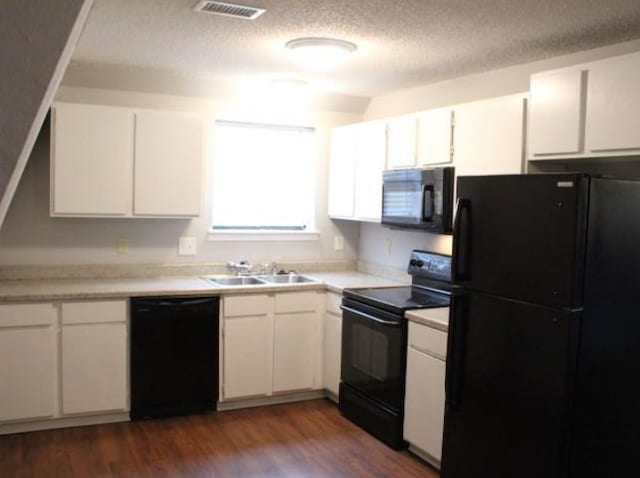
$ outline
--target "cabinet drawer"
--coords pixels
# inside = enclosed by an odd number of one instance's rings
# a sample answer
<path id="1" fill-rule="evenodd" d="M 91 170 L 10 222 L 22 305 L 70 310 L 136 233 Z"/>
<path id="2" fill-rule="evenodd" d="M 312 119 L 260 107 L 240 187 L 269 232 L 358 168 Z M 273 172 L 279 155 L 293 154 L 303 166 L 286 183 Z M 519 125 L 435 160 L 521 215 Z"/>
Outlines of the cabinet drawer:
<path id="1" fill-rule="evenodd" d="M 269 310 L 269 299 L 268 295 L 248 295 L 244 296 L 235 296 L 225 297 L 223 300 L 224 317 L 245 316 L 266 315 Z"/>
<path id="2" fill-rule="evenodd" d="M 339 315 L 343 314 L 340 308 L 342 297 L 340 294 L 331 293 L 327 293 L 326 298 L 326 310 L 331 313 Z"/>
<path id="3" fill-rule="evenodd" d="M 82 324 L 97 323 L 126 322 L 127 318 L 127 300 L 112 300 L 110 301 L 69 302 L 62 303 L 62 324 Z"/>
<path id="4" fill-rule="evenodd" d="M 53 324 L 56 317 L 54 304 L 48 303 L 46 304 L 9 304 L 0 306 L 0 327 L 8 327 L 35 326 L 39 325 L 46 326 Z"/>
<path id="5" fill-rule="evenodd" d="M 278 313 L 300 312 L 309 311 L 317 311 L 317 292 L 293 292 L 291 293 L 280 293 L 275 295 L 275 312 Z"/>
<path id="6" fill-rule="evenodd" d="M 447 333 L 413 322 L 409 322 L 408 342 L 410 347 L 417 351 L 431 355 L 444 360 L 446 359 L 447 337 Z"/>

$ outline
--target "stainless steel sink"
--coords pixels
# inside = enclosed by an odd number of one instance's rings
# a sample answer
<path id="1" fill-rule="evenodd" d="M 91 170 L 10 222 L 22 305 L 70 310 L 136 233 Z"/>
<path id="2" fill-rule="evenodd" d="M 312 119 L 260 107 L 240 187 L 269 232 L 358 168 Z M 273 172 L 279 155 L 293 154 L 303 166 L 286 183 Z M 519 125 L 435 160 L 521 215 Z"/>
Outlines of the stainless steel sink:
<path id="1" fill-rule="evenodd" d="M 307 283 L 318 282 L 315 280 L 304 276 L 298 275 L 272 275 L 270 276 L 259 276 L 260 280 L 270 283 L 284 284 L 303 283 Z"/>
<path id="2" fill-rule="evenodd" d="M 234 277 L 212 278 L 205 278 L 205 280 L 217 285 L 241 286 L 244 285 L 265 285 L 265 281 L 252 276 L 238 276 Z"/>

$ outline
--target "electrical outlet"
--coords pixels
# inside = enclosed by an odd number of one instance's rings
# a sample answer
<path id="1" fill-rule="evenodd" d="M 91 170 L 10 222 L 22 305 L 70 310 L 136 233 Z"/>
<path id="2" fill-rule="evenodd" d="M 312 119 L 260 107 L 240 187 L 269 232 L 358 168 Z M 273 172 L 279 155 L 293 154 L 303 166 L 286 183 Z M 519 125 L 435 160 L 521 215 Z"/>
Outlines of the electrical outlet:
<path id="1" fill-rule="evenodd" d="M 129 252 L 129 242 L 128 238 L 119 238 L 117 241 L 117 253 L 120 255 L 127 255 Z"/>
<path id="2" fill-rule="evenodd" d="M 344 249 L 344 237 L 340 235 L 336 235 L 335 237 L 334 235 L 334 250 L 337 251 L 343 251 Z"/>
<path id="3" fill-rule="evenodd" d="M 179 238 L 178 247 L 178 255 L 183 256 L 196 255 L 196 237 L 184 236 Z"/>

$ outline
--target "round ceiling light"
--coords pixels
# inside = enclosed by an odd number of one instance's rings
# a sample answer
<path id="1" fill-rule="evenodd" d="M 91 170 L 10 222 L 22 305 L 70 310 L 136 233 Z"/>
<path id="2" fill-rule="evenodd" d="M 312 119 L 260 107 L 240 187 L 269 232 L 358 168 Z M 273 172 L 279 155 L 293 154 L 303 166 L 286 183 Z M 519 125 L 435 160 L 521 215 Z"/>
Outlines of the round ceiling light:
<path id="1" fill-rule="evenodd" d="M 326 38 L 308 37 L 291 40 L 285 44 L 286 48 L 290 50 L 296 62 L 305 68 L 325 70 L 337 67 L 346 61 L 349 57 L 357 48 L 356 44 L 343 40 Z"/>

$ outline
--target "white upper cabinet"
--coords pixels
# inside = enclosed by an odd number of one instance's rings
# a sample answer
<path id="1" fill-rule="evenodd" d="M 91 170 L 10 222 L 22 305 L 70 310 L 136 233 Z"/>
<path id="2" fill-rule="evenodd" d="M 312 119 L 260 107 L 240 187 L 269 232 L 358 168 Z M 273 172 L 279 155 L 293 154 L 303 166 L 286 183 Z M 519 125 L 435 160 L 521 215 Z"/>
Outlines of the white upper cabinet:
<path id="1" fill-rule="evenodd" d="M 386 124 L 382 122 L 370 122 L 359 124 L 356 133 L 356 165 L 355 188 L 355 217 L 361 221 L 381 222 L 382 192 L 382 175 L 385 168 Z"/>
<path id="2" fill-rule="evenodd" d="M 454 163 L 456 176 L 492 174 L 518 174 L 522 172 L 523 166 L 523 135 L 525 111 L 525 100 L 524 95 L 511 95 L 502 97 L 459 105 L 455 111 L 455 156 Z"/>
<path id="3" fill-rule="evenodd" d="M 387 128 L 387 167 L 390 169 L 416 167 L 417 119 L 415 115 L 394 118 L 388 121 Z"/>
<path id="4" fill-rule="evenodd" d="M 151 111 L 140 111 L 136 115 L 134 186 L 134 215 L 147 215 L 198 216 L 200 212 L 201 199 L 203 132 L 203 125 L 200 117 L 194 115 Z"/>
<path id="5" fill-rule="evenodd" d="M 615 151 L 640 149 L 640 76 L 640 52 L 594 63 L 589 68 L 589 83 L 587 99 L 586 136 L 586 151 L 591 152 Z"/>
<path id="6" fill-rule="evenodd" d="M 340 127 L 333 130 L 331 140 L 328 213 L 331 218 L 376 222 L 380 222 L 382 195 L 382 173 L 385 168 L 386 156 L 386 124 L 382 122 L 366 122 Z"/>
<path id="7" fill-rule="evenodd" d="M 191 217 L 199 215 L 201 202 L 203 158 L 203 125 L 200 117 L 177 112 L 165 112 L 96 105 L 56 103 L 53 107 L 51 162 L 51 216 L 116 217 Z"/>
<path id="8" fill-rule="evenodd" d="M 357 125 L 349 125 L 333 129 L 331 135 L 330 158 L 328 213 L 331 218 L 353 218 L 354 214 L 355 194 L 355 163 L 356 131 Z"/>
<path id="9" fill-rule="evenodd" d="M 121 108 L 72 104 L 57 104 L 53 109 L 52 119 L 51 166 L 51 215 L 60 215 L 125 216 L 131 209 L 131 191 L 133 152 L 133 111 Z"/>
<path id="10" fill-rule="evenodd" d="M 449 108 L 441 108 L 423 112 L 418 115 L 417 126 L 417 142 L 416 159 L 418 167 L 437 165 L 449 163 L 453 160 L 453 110 Z"/>
<path id="11" fill-rule="evenodd" d="M 585 89 L 587 72 L 579 68 L 532 75 L 530 85 L 529 148 L 530 156 L 541 157 L 552 155 L 574 154 L 582 152 L 583 144 L 583 121 L 585 105 Z"/>

